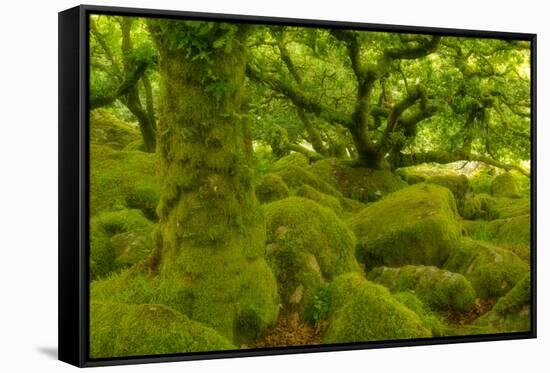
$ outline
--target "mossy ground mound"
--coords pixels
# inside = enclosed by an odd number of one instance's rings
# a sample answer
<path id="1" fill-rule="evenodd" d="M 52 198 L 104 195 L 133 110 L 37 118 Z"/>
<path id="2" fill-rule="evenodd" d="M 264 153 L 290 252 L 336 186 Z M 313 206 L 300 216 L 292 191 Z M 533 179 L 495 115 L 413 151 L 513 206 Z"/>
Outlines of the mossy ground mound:
<path id="1" fill-rule="evenodd" d="M 492 327 L 502 332 L 516 332 L 529 331 L 531 328 L 531 274 L 527 273 L 506 295 L 499 299 L 493 308 L 488 312 L 475 321 L 475 325 Z"/>
<path id="2" fill-rule="evenodd" d="M 278 280 L 279 290 L 285 312 L 291 312 L 296 311 L 307 318 L 313 295 L 316 291 L 325 281 L 329 281 L 336 276 L 351 271 L 360 271 L 354 255 L 355 245 L 354 236 L 332 211 L 308 199 L 296 197 L 291 197 L 286 199 L 263 205 L 267 223 L 267 258 Z"/>
<path id="3" fill-rule="evenodd" d="M 113 271 L 128 267 L 142 260 L 152 252 L 153 244 L 153 232 L 156 226 L 155 224 L 146 218 L 140 210 L 121 210 L 112 212 L 104 212 L 91 219 L 90 224 L 90 277 L 93 279 L 104 276 Z"/>
<path id="4" fill-rule="evenodd" d="M 320 192 L 308 185 L 304 185 L 296 190 L 295 195 L 301 197 L 309 199 L 325 207 L 327 207 L 337 214 L 340 217 L 343 213 L 343 209 L 339 199 L 333 196 Z"/>
<path id="5" fill-rule="evenodd" d="M 519 187 L 517 182 L 514 176 L 509 172 L 505 172 L 493 178 L 491 185 L 491 194 L 496 197 L 519 198 Z"/>
<path id="6" fill-rule="evenodd" d="M 103 146 L 92 145 L 90 151 L 90 215 L 93 216 L 102 211 L 122 210 L 126 208 L 139 209 L 151 220 L 157 220 L 156 210 L 159 200 L 160 190 L 159 183 L 156 173 L 157 166 L 155 154 L 136 151 L 114 151 L 107 147 Z"/>
<path id="7" fill-rule="evenodd" d="M 209 351 L 229 350 L 237 348 L 212 329 L 190 319 L 174 310 L 158 304 L 128 305 L 124 304 L 92 302 L 90 306 L 90 356 L 94 358 L 108 358 L 117 357 Z"/>
<path id="8" fill-rule="evenodd" d="M 497 298 L 505 294 L 514 287 L 517 282 L 528 272 L 529 266 L 515 254 L 508 250 L 486 243 L 469 239 L 462 239 L 456 247 L 444 266 L 445 269 L 463 274 L 471 283 L 475 290 L 478 297 L 484 299 Z"/>
<path id="9" fill-rule="evenodd" d="M 266 203 L 274 201 L 288 197 L 290 193 L 287 186 L 279 175 L 273 174 L 266 174 L 263 178 L 259 185 L 256 186 L 255 191 L 256 196 L 260 203 Z"/>
<path id="10" fill-rule="evenodd" d="M 276 322 L 278 315 L 279 298 L 277 292 L 277 285 L 271 270 L 265 261 L 242 259 L 234 260 L 235 247 L 227 247 L 223 249 L 204 249 L 204 259 L 188 263 L 186 268 L 198 268 L 210 262 L 210 271 L 185 275 L 176 274 L 168 275 L 144 273 L 138 266 L 93 282 L 91 286 L 91 298 L 98 301 L 134 304 L 152 303 L 165 305 L 193 319 L 211 327 L 223 336 L 237 345 L 250 342 L 259 337 L 264 330 Z M 240 278 L 234 275 L 241 274 Z"/>
<path id="11" fill-rule="evenodd" d="M 406 183 L 402 181 L 399 177 L 390 172 L 350 166 L 334 158 L 320 160 L 316 162 L 311 166 L 311 170 L 316 176 L 330 184 L 338 190 L 346 197 L 364 202 L 375 201 L 379 199 L 384 195 L 400 189 L 406 186 Z"/>
<path id="12" fill-rule="evenodd" d="M 140 141 L 141 136 L 139 129 L 119 119 L 107 110 L 103 109 L 95 109 L 90 112 L 90 144 L 104 145 L 117 150 L 121 150 L 133 142 Z"/>
<path id="13" fill-rule="evenodd" d="M 419 264 L 439 266 L 445 262 L 460 235 L 459 222 L 453 195 L 449 190 L 441 186 L 423 183 L 407 187 L 391 194 L 383 199 L 368 206 L 347 221 L 357 238 L 357 257 L 369 268 L 382 265 L 396 267 L 408 264 Z"/>
<path id="14" fill-rule="evenodd" d="M 406 290 L 414 291 L 418 298 L 427 305 L 436 309 L 444 310 L 449 309 L 459 312 L 469 311 L 473 308 L 476 296 L 473 287 L 465 277 L 459 274 L 440 269 L 432 266 L 415 266 L 409 265 L 397 268 L 381 267 L 376 268 L 369 272 L 368 279 L 385 286 L 393 292 L 408 291 Z"/>
<path id="15" fill-rule="evenodd" d="M 325 343 L 359 342 L 381 340 L 421 338 L 427 338 L 432 336 L 431 331 L 425 327 L 420 317 L 391 295 L 386 288 L 368 281 L 358 273 L 350 273 L 338 277 L 329 285 L 330 299 L 330 304 L 328 316 L 329 324 L 324 339 Z"/>

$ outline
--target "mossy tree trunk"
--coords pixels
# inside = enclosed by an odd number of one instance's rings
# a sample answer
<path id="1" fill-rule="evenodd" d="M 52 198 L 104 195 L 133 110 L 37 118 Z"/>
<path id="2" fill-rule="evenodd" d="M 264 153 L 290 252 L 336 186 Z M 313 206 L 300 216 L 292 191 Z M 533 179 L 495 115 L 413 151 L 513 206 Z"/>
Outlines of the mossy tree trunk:
<path id="1" fill-rule="evenodd" d="M 157 137 L 160 167 L 161 193 L 159 207 L 161 252 L 160 275 L 177 287 L 172 300 L 176 307 L 195 319 L 211 326 L 236 343 L 246 342 L 257 336 L 276 319 L 278 311 L 278 296 L 274 277 L 265 261 L 265 225 L 252 185 L 252 147 L 245 121 L 240 113 L 243 98 L 246 58 L 244 47 L 246 28 L 234 25 L 158 20 L 150 20 L 149 25 L 159 50 L 161 88 Z M 224 37 L 227 44 L 215 48 Z"/>

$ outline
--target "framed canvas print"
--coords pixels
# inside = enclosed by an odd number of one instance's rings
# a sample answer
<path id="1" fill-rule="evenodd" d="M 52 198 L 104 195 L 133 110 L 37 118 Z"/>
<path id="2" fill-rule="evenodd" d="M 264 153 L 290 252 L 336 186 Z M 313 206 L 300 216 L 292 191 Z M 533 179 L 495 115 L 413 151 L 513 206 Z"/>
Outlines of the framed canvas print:
<path id="1" fill-rule="evenodd" d="M 529 338 L 536 337 L 536 205 L 535 98 L 536 36 L 532 34 L 478 31 L 89 6 L 81 6 L 59 13 L 59 358 L 76 366 L 89 366 Z"/>

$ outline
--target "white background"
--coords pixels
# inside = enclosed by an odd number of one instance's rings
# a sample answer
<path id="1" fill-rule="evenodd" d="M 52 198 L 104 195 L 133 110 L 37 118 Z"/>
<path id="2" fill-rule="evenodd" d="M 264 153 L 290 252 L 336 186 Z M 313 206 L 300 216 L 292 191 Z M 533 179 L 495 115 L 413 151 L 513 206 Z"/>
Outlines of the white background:
<path id="1" fill-rule="evenodd" d="M 74 1 L 40 1 L 8 0 L 3 2 L 0 23 L 0 269 L 0 372 L 68 371 L 77 369 L 56 360 L 57 342 L 57 12 L 79 4 Z M 549 315 L 548 298 L 549 279 L 547 246 L 549 242 L 549 196 L 550 133 L 546 124 L 550 118 L 545 106 L 549 99 L 549 55 L 550 19 L 545 0 L 485 1 L 456 0 L 450 1 L 392 0 L 338 0 L 326 1 L 272 0 L 266 1 L 224 0 L 167 1 L 122 0 L 91 3 L 107 5 L 320 19 L 538 33 L 538 159 L 539 165 L 538 192 L 538 253 L 539 339 L 533 340 L 496 342 L 268 357 L 262 357 L 107 368 L 116 372 L 167 371 L 206 372 L 327 372 L 360 371 L 391 372 L 398 371 L 417 372 L 538 372 L 550 370 Z"/>

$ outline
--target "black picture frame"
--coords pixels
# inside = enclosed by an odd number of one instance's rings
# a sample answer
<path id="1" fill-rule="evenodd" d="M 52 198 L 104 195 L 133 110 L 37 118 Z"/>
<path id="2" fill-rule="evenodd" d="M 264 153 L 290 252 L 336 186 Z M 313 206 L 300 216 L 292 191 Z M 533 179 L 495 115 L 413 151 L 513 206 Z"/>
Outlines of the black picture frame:
<path id="1" fill-rule="evenodd" d="M 202 13 L 178 11 L 81 5 L 59 13 L 59 77 L 59 245 L 58 249 L 59 273 L 59 335 L 59 360 L 80 367 L 178 361 L 319 352 L 380 348 L 536 338 L 537 322 L 536 278 L 537 274 L 536 241 L 536 185 L 537 177 L 536 138 L 536 34 L 389 25 L 334 21 Z M 88 18 L 89 14 L 102 14 L 218 21 L 237 21 L 243 23 L 342 28 L 361 30 L 418 33 L 438 35 L 522 40 L 531 42 L 531 286 L 531 331 L 514 333 L 368 342 L 238 350 L 232 351 L 188 353 L 164 355 L 93 359 L 88 356 L 89 296 L 88 262 L 89 248 L 88 235 L 89 177 L 88 130 L 88 79 L 89 75 L 88 54 Z"/>

